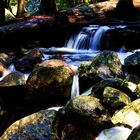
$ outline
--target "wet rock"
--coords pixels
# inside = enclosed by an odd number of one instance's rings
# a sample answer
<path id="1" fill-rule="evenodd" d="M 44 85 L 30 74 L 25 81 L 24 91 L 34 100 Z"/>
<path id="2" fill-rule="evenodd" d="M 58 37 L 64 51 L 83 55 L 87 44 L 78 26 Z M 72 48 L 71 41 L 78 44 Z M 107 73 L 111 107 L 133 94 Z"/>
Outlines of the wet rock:
<path id="1" fill-rule="evenodd" d="M 119 77 L 123 77 L 122 65 L 119 59 L 117 54 L 115 52 L 111 51 L 104 51 L 94 57 L 92 60 L 91 64 L 87 65 L 81 65 L 79 68 L 79 77 L 81 82 L 81 86 L 82 85 L 86 84 L 86 82 L 88 83 L 92 83 L 93 86 L 95 82 L 96 83 L 104 79 L 108 78 Z"/>
<path id="2" fill-rule="evenodd" d="M 125 79 L 125 81 L 134 83 L 135 84 L 139 84 L 140 82 L 140 77 L 134 74 L 128 74 Z"/>
<path id="3" fill-rule="evenodd" d="M 7 105 L 8 104 L 4 102 L 0 96 L 0 127 L 1 125 L 0 130 L 0 135 L 2 135 L 2 134 L 7 128 L 15 118 L 15 116 L 13 112 L 12 113 L 13 110 Z"/>
<path id="4" fill-rule="evenodd" d="M 68 102 L 65 107 L 65 111 L 67 115 L 68 116 L 76 122 L 79 122 L 82 126 L 86 126 L 91 127 L 94 131 L 96 133 L 101 130 L 106 126 L 107 127 L 110 123 L 110 116 L 107 110 L 102 106 L 97 98 L 89 96 L 79 96 L 69 101 Z"/>
<path id="5" fill-rule="evenodd" d="M 123 76 L 122 65 L 116 52 L 112 51 L 103 51 L 103 52 L 96 56 L 92 59 L 92 63 L 91 65 L 93 68 L 94 66 L 97 71 L 96 72 L 99 76 L 100 77 L 104 79 L 105 78 L 114 77 L 116 76 L 121 77 Z M 109 70 L 108 71 L 104 71 L 103 69 L 105 68 Z"/>
<path id="6" fill-rule="evenodd" d="M 90 95 L 92 96 L 96 96 L 97 97 L 101 100 L 103 100 L 103 92 L 105 88 L 109 86 L 110 87 L 115 88 L 127 94 L 131 99 L 132 100 L 136 99 L 135 98 L 135 95 L 133 93 L 130 89 L 128 85 L 128 83 L 124 82 L 122 79 L 118 78 L 108 78 L 106 79 L 101 81 L 94 85 L 93 87 Z"/>
<path id="7" fill-rule="evenodd" d="M 64 128 L 62 132 L 62 135 L 61 140 L 71 139 L 78 140 L 84 139 L 85 140 L 91 140 L 95 139 L 96 135 L 91 130 L 87 128 L 85 130 L 85 127 L 79 126 L 78 125 L 73 123 L 68 123 L 70 124 L 67 124 Z"/>
<path id="8" fill-rule="evenodd" d="M 108 106 L 108 110 L 111 110 L 112 113 L 113 109 L 115 112 L 118 108 L 119 109 L 131 102 L 131 100 L 129 96 L 123 92 L 117 89 L 111 87 L 107 87 L 104 89 L 103 96 L 103 102 Z"/>
<path id="9" fill-rule="evenodd" d="M 16 71 L 17 72 L 13 72 L 4 77 L 2 81 L 0 81 L 0 94 L 1 92 L 0 96 L 4 101 L 7 104 L 11 107 L 19 107 L 16 105 L 22 104 L 24 99 L 25 89 L 25 85 L 26 81 L 23 73 Z"/>
<path id="10" fill-rule="evenodd" d="M 134 74 L 140 76 L 139 70 L 140 68 L 140 52 L 138 51 L 133 54 L 125 58 L 124 63 L 124 68 L 126 72 L 130 74 Z"/>
<path id="11" fill-rule="evenodd" d="M 51 59 L 43 62 L 35 67 L 29 76 L 27 82 L 26 81 L 27 97 L 28 99 L 28 97 L 32 99 L 35 98 L 37 99 L 42 98 L 45 100 L 47 99 L 47 101 L 59 100 L 60 97 L 64 97 L 69 98 L 71 94 L 71 88 L 73 80 L 74 72 L 68 64 L 67 64 L 63 61 L 55 59 Z"/>
<path id="12" fill-rule="evenodd" d="M 134 95 L 138 98 L 140 98 L 140 84 L 138 84 L 134 92 Z"/>
<path id="13" fill-rule="evenodd" d="M 34 139 L 43 140 L 47 139 L 50 140 L 58 140 L 57 132 L 54 125 L 58 125 L 54 123 L 54 122 L 57 116 L 57 111 L 55 110 L 47 110 L 47 109 L 35 113 L 21 119 L 12 124 L 3 134 L 0 139 L 5 140 L 12 140 L 17 139 L 22 140 L 20 139 L 36 140 Z"/>
<path id="14" fill-rule="evenodd" d="M 25 85 L 26 81 L 23 73 L 16 71 L 17 72 L 13 72 L 4 77 L 2 81 L 0 81 L 0 87 L 8 87 L 12 86 Z"/>
<path id="15" fill-rule="evenodd" d="M 140 125 L 136 126 L 138 127 L 135 127 L 127 139 L 128 140 L 139 140 L 140 138 Z"/>
<path id="16" fill-rule="evenodd" d="M 15 68 L 20 71 L 23 72 L 29 72 L 33 69 L 36 64 L 41 62 L 42 60 L 43 55 L 41 51 L 38 49 L 32 49 L 29 53 L 15 62 Z"/>
<path id="17" fill-rule="evenodd" d="M 132 127 L 133 128 L 139 124 L 140 124 L 140 99 L 138 99 L 130 103 L 124 107 L 120 110 L 115 112 L 111 119 L 111 121 L 115 124 L 119 123 L 122 124 L 126 124 Z"/>

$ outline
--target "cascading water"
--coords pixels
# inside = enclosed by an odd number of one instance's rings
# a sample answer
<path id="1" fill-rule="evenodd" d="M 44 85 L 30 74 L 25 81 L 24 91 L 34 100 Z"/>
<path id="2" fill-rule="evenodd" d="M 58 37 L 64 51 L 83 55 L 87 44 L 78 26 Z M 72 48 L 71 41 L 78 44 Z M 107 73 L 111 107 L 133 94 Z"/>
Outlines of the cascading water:
<path id="1" fill-rule="evenodd" d="M 77 96 L 79 96 L 79 78 L 77 74 L 75 76 L 74 74 L 73 80 L 71 92 L 71 99 Z"/>
<path id="2" fill-rule="evenodd" d="M 96 49 L 100 48 L 100 43 L 103 36 L 105 32 L 109 29 L 111 29 L 107 26 L 100 26 L 102 27 L 94 26 L 87 26 L 89 27 L 84 27 L 77 35 L 73 35 L 65 45 L 66 48 L 76 49 L 81 50 L 81 49 L 88 50 L 98 50 Z"/>
<path id="3" fill-rule="evenodd" d="M 79 86 L 79 77 L 77 71 L 78 73 L 78 67 L 73 65 L 70 65 L 73 70 L 73 72 L 74 70 L 76 74 L 73 76 L 73 81 L 71 91 L 71 99 L 75 97 L 80 95 Z"/>

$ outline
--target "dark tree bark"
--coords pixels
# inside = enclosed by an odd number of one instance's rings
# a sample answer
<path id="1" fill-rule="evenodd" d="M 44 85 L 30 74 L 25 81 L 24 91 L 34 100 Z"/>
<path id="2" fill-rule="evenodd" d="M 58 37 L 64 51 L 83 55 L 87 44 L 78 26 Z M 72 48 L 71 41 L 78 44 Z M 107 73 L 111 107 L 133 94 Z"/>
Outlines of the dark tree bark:
<path id="1" fill-rule="evenodd" d="M 56 10 L 56 5 L 55 0 L 41 0 L 40 6 L 41 4 L 40 13 L 44 15 L 50 14 L 52 14 L 56 13 L 57 9 Z"/>
<path id="2" fill-rule="evenodd" d="M 24 9 L 25 5 L 25 0 L 18 0 L 18 6 L 17 13 L 16 17 L 24 17 L 24 13 L 25 13 Z"/>
<path id="3" fill-rule="evenodd" d="M 133 0 L 119 0 L 119 2 L 118 2 L 116 7 L 117 15 L 122 18 L 126 19 L 135 17 L 137 13 L 137 9 L 135 8 L 133 4 Z"/>
<path id="4" fill-rule="evenodd" d="M 2 0 L 0 0 L 0 22 L 4 22 L 5 20 L 5 10 L 4 1 Z"/>

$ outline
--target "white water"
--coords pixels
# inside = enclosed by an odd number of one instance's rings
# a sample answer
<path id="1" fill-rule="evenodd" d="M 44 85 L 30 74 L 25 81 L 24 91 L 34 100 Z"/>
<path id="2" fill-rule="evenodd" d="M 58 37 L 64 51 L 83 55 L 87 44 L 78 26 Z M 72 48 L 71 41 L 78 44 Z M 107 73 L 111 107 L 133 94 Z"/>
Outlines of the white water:
<path id="1" fill-rule="evenodd" d="M 114 128 L 106 129 L 105 129 L 99 133 L 99 134 L 96 138 L 95 140 L 127 140 L 127 139 L 130 134 L 132 130 L 124 127 L 112 127 Z"/>
<path id="2" fill-rule="evenodd" d="M 11 73 L 16 71 L 15 67 L 12 63 L 4 72 L 2 78 L 1 76 L 0 81 L 6 76 Z M 29 73 L 25 73 L 24 76 L 26 81 L 28 79 L 29 75 Z"/>
<path id="3" fill-rule="evenodd" d="M 79 96 L 80 92 L 79 94 L 79 79 L 78 74 L 77 74 L 73 76 L 73 80 L 71 92 L 71 99 L 77 96 Z"/>
<path id="4" fill-rule="evenodd" d="M 92 50 L 98 50 L 100 47 L 101 40 L 105 32 L 109 29 L 111 29 L 107 26 L 101 26 L 95 33 L 93 38 L 90 39 L 90 45 Z"/>
<path id="5" fill-rule="evenodd" d="M 99 27 L 95 26 L 87 26 L 89 27 L 85 27 L 76 35 L 71 36 L 71 37 L 67 43 L 65 45 L 66 48 L 80 50 L 84 49 L 85 50 L 97 50 L 100 46 L 101 39 L 105 32 L 109 29 L 111 29 L 107 26 L 103 26 Z"/>

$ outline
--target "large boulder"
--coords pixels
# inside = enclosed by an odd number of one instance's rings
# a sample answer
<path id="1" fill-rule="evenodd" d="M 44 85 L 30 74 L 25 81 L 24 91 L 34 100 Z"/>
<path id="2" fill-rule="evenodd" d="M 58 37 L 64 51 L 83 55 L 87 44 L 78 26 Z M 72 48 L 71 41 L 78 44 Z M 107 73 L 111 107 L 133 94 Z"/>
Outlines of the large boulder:
<path id="1" fill-rule="evenodd" d="M 92 83 L 92 86 L 95 83 L 107 78 L 119 77 L 123 77 L 122 65 L 116 52 L 112 51 L 104 51 L 94 57 L 92 60 L 92 62 L 87 65 L 83 65 L 83 64 L 79 66 L 79 75 L 81 87 L 82 86 L 88 85 L 85 83 Z"/>
<path id="2" fill-rule="evenodd" d="M 28 140 L 36 140 L 34 139 L 41 140 L 58 140 L 57 133 L 56 128 L 55 130 L 55 125 L 57 125 L 58 124 L 53 124 L 57 117 L 57 111 L 53 109 L 47 109 L 35 113 L 21 119 L 12 124 L 3 134 L 0 139 L 3 140 L 15 140 L 13 139 L 19 140 L 23 140 L 21 139 Z"/>
<path id="3" fill-rule="evenodd" d="M 79 122 L 80 124 L 84 126 L 91 127 L 96 133 L 101 130 L 110 125 L 110 116 L 108 112 L 101 104 L 97 98 L 89 96 L 82 96 L 82 95 L 74 98 L 67 102 L 66 106 L 65 107 L 65 112 L 68 117 L 69 115 L 69 118 L 74 120 L 75 122 Z"/>
<path id="4" fill-rule="evenodd" d="M 124 107 L 120 110 L 115 112 L 111 119 L 114 124 L 119 124 L 117 123 L 124 124 L 131 126 L 133 128 L 138 125 L 140 124 L 140 99 L 138 99 L 130 103 Z"/>
<path id="5" fill-rule="evenodd" d="M 75 73 L 68 64 L 67 64 L 63 61 L 55 59 L 51 59 L 45 61 L 40 64 L 36 65 L 36 66 L 31 73 L 28 78 L 26 83 L 27 95 L 27 99 L 30 95 L 31 98 L 37 97 L 38 100 L 38 97 L 45 97 L 52 96 L 54 97 L 53 100 L 60 97 L 60 96 L 65 97 L 70 97 L 71 93 L 71 89 L 73 80 L 73 77 Z"/>
<path id="6" fill-rule="evenodd" d="M 131 102 L 131 100 L 129 96 L 123 92 L 117 89 L 111 87 L 107 87 L 104 89 L 103 96 L 103 101 L 107 106 L 109 111 L 110 109 L 110 112 L 113 112 L 113 110 L 116 110 L 121 108 Z"/>

